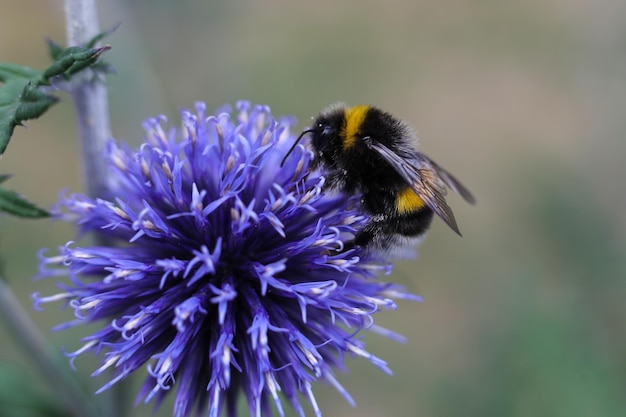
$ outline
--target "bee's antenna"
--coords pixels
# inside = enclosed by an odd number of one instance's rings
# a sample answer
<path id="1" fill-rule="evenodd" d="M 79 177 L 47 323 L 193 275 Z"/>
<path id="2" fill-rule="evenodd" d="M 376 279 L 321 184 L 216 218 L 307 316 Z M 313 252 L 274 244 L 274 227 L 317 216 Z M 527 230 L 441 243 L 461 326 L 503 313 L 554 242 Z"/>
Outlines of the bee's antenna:
<path id="1" fill-rule="evenodd" d="M 280 165 L 281 168 L 284 164 L 287 158 L 294 149 L 305 134 L 310 133 L 314 131 L 313 129 L 308 129 L 306 130 L 305 130 L 299 135 L 294 143 L 284 157 Z"/>

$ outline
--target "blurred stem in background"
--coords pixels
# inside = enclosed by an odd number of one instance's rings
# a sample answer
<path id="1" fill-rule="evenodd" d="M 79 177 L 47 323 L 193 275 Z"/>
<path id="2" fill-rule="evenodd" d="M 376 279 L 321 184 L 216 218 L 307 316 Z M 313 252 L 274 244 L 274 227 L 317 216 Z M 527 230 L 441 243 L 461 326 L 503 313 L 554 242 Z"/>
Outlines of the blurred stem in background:
<path id="1" fill-rule="evenodd" d="M 92 197 L 105 197 L 107 192 L 107 169 L 105 161 L 102 157 L 106 142 L 111 136 L 110 119 L 109 115 L 107 89 L 103 76 L 89 70 L 73 79 L 71 85 L 71 92 L 77 115 L 79 141 L 81 145 L 85 189 L 87 194 Z M 68 46 L 76 46 L 85 44 L 100 32 L 96 0 L 65 0 L 66 33 Z M 106 416 L 123 417 L 127 398 L 125 391 L 122 384 L 118 384 L 110 390 L 102 395 L 110 398 L 103 398 L 102 404 L 107 408 L 104 413 Z M 97 244 L 106 244 L 101 241 Z"/>
<path id="2" fill-rule="evenodd" d="M 56 387 L 55 393 L 63 399 L 64 404 L 71 412 L 73 417 L 91 417 L 95 415 L 95 406 L 80 386 L 77 379 L 69 372 L 69 368 L 61 363 L 53 348 L 47 341 L 22 307 L 2 276 L 0 276 L 0 313 L 4 318 L 8 328 L 16 343 L 24 350 L 24 354 L 33 361 L 51 385 Z"/>
<path id="3" fill-rule="evenodd" d="M 86 393 L 75 374 L 70 373 L 66 362 L 56 347 L 51 346 L 31 319 L 1 275 L 0 277 L 0 312 L 16 342 L 24 351 L 26 356 L 37 366 L 73 417 L 92 417 L 97 416 L 122 417 L 126 396 L 122 388 L 111 390 L 97 401 Z M 70 89 L 78 116 L 78 131 L 81 144 L 85 183 L 88 194 L 94 197 L 103 196 L 107 189 L 107 178 L 104 160 L 101 156 L 107 140 L 111 137 L 106 86 L 101 76 L 89 70 L 71 79 Z M 65 9 L 68 46 L 80 46 L 86 44 L 99 33 L 99 27 L 95 0 L 65 0 Z"/>
<path id="4" fill-rule="evenodd" d="M 79 139 L 81 146 L 86 193 L 93 197 L 103 197 L 107 189 L 106 182 L 108 177 L 106 173 L 106 166 L 102 157 L 106 141 L 111 137 L 110 120 L 108 110 L 108 101 L 106 85 L 102 76 L 95 74 L 90 70 L 73 78 L 71 85 L 71 91 L 77 114 Z M 77 46 L 85 44 L 100 32 L 96 4 L 96 0 L 65 0 L 66 33 L 68 46 Z"/>

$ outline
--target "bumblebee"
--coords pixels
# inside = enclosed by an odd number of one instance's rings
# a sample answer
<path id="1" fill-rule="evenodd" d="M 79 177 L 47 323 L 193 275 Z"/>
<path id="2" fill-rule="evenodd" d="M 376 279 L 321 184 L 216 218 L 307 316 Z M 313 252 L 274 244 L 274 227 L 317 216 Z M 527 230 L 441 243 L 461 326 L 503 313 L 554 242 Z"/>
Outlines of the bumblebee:
<path id="1" fill-rule="evenodd" d="M 366 105 L 350 107 L 340 104 L 328 108 L 316 117 L 312 126 L 302 132 L 284 158 L 284 162 L 303 136 L 310 134 L 310 142 L 314 152 L 311 169 L 321 168 L 326 181 L 326 187 L 350 194 L 361 193 L 361 205 L 370 216 L 369 224 L 357 233 L 351 245 L 387 251 L 391 251 L 408 246 L 421 239 L 431 224 L 434 214 L 438 215 L 452 230 L 461 235 L 452 211 L 445 199 L 448 187 L 458 193 L 469 203 L 474 204 L 474 197 L 456 178 L 425 155 L 416 150 L 417 140 L 414 132 L 408 124 L 377 108 Z"/>

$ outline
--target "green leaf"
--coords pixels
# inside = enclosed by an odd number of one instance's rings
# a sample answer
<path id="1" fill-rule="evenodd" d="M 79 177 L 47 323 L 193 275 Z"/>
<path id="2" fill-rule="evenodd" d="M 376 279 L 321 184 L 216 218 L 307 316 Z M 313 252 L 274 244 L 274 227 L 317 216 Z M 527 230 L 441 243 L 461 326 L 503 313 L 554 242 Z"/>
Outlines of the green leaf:
<path id="1" fill-rule="evenodd" d="M 9 63 L 0 63 L 0 95 L 0 157 L 4 153 L 13 134 L 15 127 L 22 125 L 24 121 L 37 118 L 44 114 L 59 99 L 49 94 L 51 82 L 51 78 L 60 76 L 68 80 L 75 74 L 89 67 L 98 72 L 111 72 L 110 65 L 97 62 L 100 56 L 112 47 L 108 45 L 98 48 L 92 47 L 111 31 L 107 31 L 97 35 L 88 42 L 87 46 L 83 47 L 74 46 L 65 49 L 48 39 L 49 52 L 54 61 L 46 70 L 42 71 Z"/>
<path id="2" fill-rule="evenodd" d="M 56 97 L 48 95 L 40 89 L 34 86 L 32 82 L 26 84 L 23 90 L 20 98 L 21 104 L 16 110 L 15 115 L 16 119 L 20 120 L 24 120 L 37 118 L 43 114 L 51 105 L 55 104 L 58 100 Z"/>
<path id="3" fill-rule="evenodd" d="M 7 190 L 0 188 L 0 211 L 20 217 L 27 218 L 41 218 L 48 217 L 51 215 L 46 211 L 29 202 L 14 191 Z M 4 175 L 0 177 L 0 183 L 6 180 L 8 176 Z"/>
<path id="4" fill-rule="evenodd" d="M 47 38 L 46 40 L 48 47 L 49 54 L 53 61 L 56 61 L 63 51 L 64 49 L 63 47 L 50 38 Z M 90 46 L 88 47 L 92 47 L 94 46 Z"/>
<path id="5" fill-rule="evenodd" d="M 49 67 L 44 72 L 42 78 L 41 83 L 49 84 L 49 79 L 55 76 L 62 76 L 68 79 L 73 75 L 87 68 L 95 63 L 102 53 L 112 48 L 109 44 L 104 46 L 97 48 L 71 47 L 65 49 L 57 56 L 57 60 Z"/>
<path id="6" fill-rule="evenodd" d="M 20 66 L 15 64 L 9 63 L 2 63 L 0 66 L 0 82 L 5 82 L 12 78 L 22 78 L 27 80 L 31 80 L 39 78 L 43 72 L 24 66 Z"/>
<path id="7" fill-rule="evenodd" d="M 18 76 L 8 79 L 2 77 L 2 70 L 7 69 L 0 65 L 0 80 L 5 83 L 0 90 L 0 155 L 2 155 L 6 149 L 15 127 L 22 124 L 25 120 L 36 118 L 43 114 L 50 106 L 57 102 L 56 98 L 47 94 L 35 86 L 26 78 Z"/>
<path id="8" fill-rule="evenodd" d="M 111 27 L 111 28 L 100 33 L 96 35 L 86 43 L 85 47 L 90 48 L 94 48 L 99 41 L 100 41 L 114 32 L 121 26 L 121 22 L 119 22 Z"/>

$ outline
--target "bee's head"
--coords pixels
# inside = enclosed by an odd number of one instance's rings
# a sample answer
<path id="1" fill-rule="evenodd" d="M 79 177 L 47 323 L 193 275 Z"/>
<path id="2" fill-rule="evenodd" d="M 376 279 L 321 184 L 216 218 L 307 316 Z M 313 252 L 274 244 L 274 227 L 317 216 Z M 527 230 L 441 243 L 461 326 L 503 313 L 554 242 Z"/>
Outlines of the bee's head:
<path id="1" fill-rule="evenodd" d="M 299 142 L 305 135 L 310 134 L 311 140 L 311 145 L 315 154 L 314 164 L 320 163 L 332 165 L 336 162 L 337 155 L 341 152 L 342 146 L 342 131 L 345 130 L 345 120 L 343 107 L 337 106 L 333 106 L 315 118 L 311 127 L 303 131 L 285 156 L 281 165 L 283 165 L 287 157 L 295 148 Z"/>
<path id="2" fill-rule="evenodd" d="M 289 155 L 295 148 L 300 141 L 306 134 L 310 134 L 311 138 L 311 144 L 315 153 L 315 160 L 318 162 L 332 163 L 332 152 L 330 152 L 333 143 L 338 140 L 338 132 L 341 125 L 341 121 L 338 123 L 323 115 L 316 118 L 312 126 L 308 129 L 304 130 L 296 140 L 283 159 L 281 166 L 283 165 Z"/>
<path id="3" fill-rule="evenodd" d="M 317 117 L 310 129 L 311 133 L 311 144 L 316 154 L 317 161 L 329 164 L 334 164 L 336 156 L 340 150 L 342 145 L 341 133 L 344 123 L 343 110 L 337 110 L 330 112 L 326 112 Z"/>

